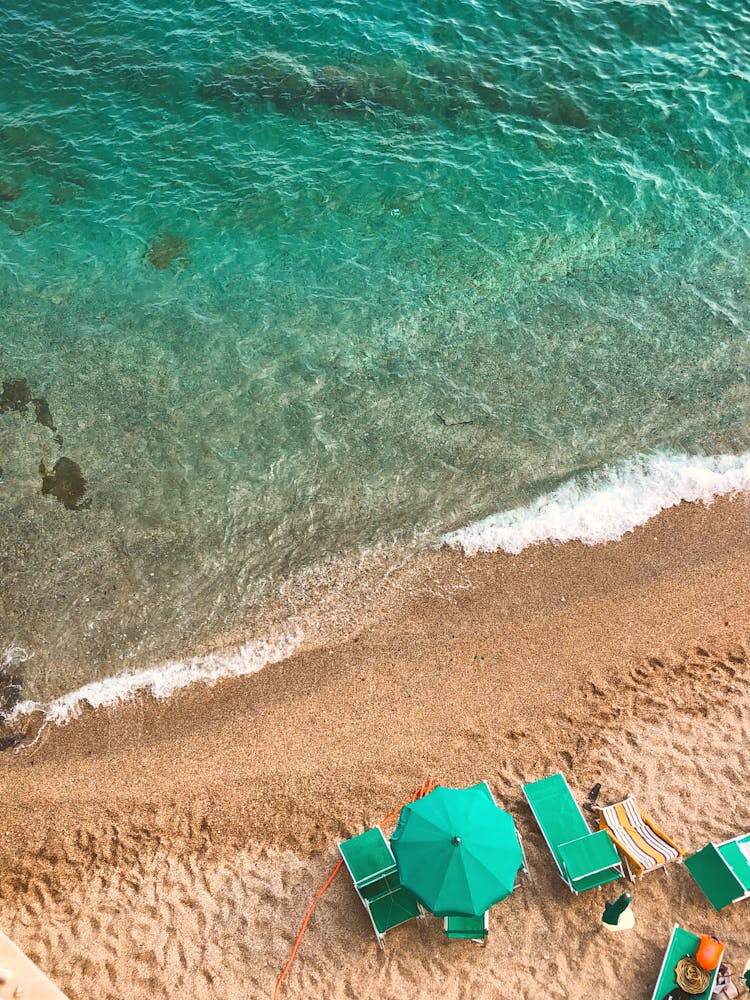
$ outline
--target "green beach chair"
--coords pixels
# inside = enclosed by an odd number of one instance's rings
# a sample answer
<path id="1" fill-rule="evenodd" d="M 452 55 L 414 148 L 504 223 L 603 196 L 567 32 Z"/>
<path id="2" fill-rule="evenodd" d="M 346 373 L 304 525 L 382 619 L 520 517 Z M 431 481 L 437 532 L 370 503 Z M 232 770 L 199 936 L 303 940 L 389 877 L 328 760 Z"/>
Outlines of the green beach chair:
<path id="1" fill-rule="evenodd" d="M 449 939 L 467 939 L 480 943 L 484 943 L 488 935 L 489 927 L 488 911 L 483 914 L 476 916 L 451 915 L 444 917 L 444 936 Z"/>
<path id="2" fill-rule="evenodd" d="M 685 864 L 694 879 L 715 910 L 720 910 L 733 903 L 750 898 L 750 834 L 745 834 L 718 845 L 710 843 L 686 860 Z"/>
<path id="3" fill-rule="evenodd" d="M 355 888 L 370 918 L 380 947 L 384 948 L 383 939 L 386 931 L 413 918 L 421 916 L 421 910 L 415 897 L 400 885 L 395 858 L 381 829 L 377 826 L 359 835 L 338 844 L 339 851 L 350 874 Z"/>
<path id="4" fill-rule="evenodd" d="M 678 985 L 675 976 L 675 969 L 679 960 L 687 955 L 695 956 L 700 940 L 699 936 L 686 931 L 675 923 L 664 957 L 655 988 L 650 1000 L 663 1000 Z M 719 964 L 711 974 L 708 986 L 702 993 L 695 995 L 695 1000 L 709 1000 L 719 972 Z"/>
<path id="5" fill-rule="evenodd" d="M 564 776 L 559 772 L 523 786 L 523 792 L 557 865 L 561 877 L 573 892 L 577 893 L 606 884 L 624 876 L 622 862 L 606 830 L 591 832 L 582 813 L 571 792 Z"/>

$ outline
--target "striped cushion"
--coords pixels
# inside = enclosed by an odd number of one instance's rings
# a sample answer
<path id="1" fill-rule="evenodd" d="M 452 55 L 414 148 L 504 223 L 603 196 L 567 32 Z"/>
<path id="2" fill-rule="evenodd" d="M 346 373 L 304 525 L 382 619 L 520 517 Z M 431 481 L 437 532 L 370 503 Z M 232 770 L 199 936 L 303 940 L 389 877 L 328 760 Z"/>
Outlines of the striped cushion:
<path id="1" fill-rule="evenodd" d="M 681 855 L 680 850 L 659 831 L 639 811 L 632 795 L 621 802 L 601 809 L 602 826 L 607 829 L 614 841 L 628 857 L 638 874 L 657 868 L 671 861 L 677 860 Z"/>

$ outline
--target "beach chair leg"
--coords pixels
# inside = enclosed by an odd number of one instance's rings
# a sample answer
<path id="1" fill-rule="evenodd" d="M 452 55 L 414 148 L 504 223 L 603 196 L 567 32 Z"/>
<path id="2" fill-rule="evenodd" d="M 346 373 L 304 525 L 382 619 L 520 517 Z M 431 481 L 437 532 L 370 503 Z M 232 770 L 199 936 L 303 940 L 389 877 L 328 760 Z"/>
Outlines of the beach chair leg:
<path id="1" fill-rule="evenodd" d="M 522 855 L 522 870 L 530 884 L 532 880 L 528 865 L 525 851 L 523 843 L 521 836 L 517 833 L 518 840 Z"/>
<path id="2" fill-rule="evenodd" d="M 625 865 L 627 872 L 628 877 L 631 883 L 635 884 L 636 880 L 636 876 L 634 875 L 628 860 L 627 856 L 625 856 Z"/>

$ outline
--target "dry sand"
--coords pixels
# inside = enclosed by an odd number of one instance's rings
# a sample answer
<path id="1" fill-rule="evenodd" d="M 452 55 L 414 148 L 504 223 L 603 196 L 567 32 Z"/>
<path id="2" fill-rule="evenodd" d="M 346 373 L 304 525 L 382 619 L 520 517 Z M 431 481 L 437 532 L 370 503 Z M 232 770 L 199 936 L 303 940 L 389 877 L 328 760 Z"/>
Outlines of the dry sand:
<path id="1" fill-rule="evenodd" d="M 190 689 L 165 704 L 148 701 L 87 715 L 65 727 L 46 730 L 35 747 L 2 755 L 4 817 L 0 837 L 0 886 L 3 927 L 73 1000 L 196 1000 L 270 997 L 306 908 L 336 861 L 336 841 L 380 820 L 427 777 L 452 785 L 488 779 L 499 802 L 514 814 L 524 839 L 533 880 L 492 911 L 488 947 L 443 940 L 439 922 L 428 918 L 391 931 L 381 954 L 345 873 L 340 874 L 317 909 L 281 995 L 290 999 L 433 1000 L 532 998 L 639 1000 L 649 998 L 673 922 L 721 936 L 732 964 L 741 968 L 750 953 L 750 902 L 714 914 L 683 867 L 648 876 L 635 887 L 636 928 L 610 935 L 599 924 L 604 901 L 620 892 L 616 885 L 574 897 L 563 884 L 521 797 L 520 783 L 563 768 L 580 802 L 596 780 L 603 784 L 600 801 L 611 801 L 629 792 L 688 850 L 750 830 L 750 505 L 741 498 L 669 511 L 618 543 L 592 548 L 573 544 L 468 560 L 446 551 L 424 558 L 421 587 L 389 604 L 370 625 L 345 641 L 309 651 L 246 679 Z"/>

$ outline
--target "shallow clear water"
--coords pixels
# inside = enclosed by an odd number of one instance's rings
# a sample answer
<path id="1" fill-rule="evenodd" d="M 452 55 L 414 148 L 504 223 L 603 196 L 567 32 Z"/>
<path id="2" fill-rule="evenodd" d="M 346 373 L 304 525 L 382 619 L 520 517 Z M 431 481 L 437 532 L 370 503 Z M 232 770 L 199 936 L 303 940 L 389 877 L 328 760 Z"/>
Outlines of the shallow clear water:
<path id="1" fill-rule="evenodd" d="M 10 0 L 0 22 L 0 379 L 26 379 L 31 395 L 46 399 L 57 432 L 9 405 L 0 414 L 1 651 L 15 645 L 35 655 L 16 671 L 30 697 L 47 698 L 94 678 L 185 652 L 232 623 L 251 621 L 254 607 L 294 574 L 388 541 L 427 540 L 498 510 L 525 504 L 572 476 L 643 452 L 738 453 L 750 447 L 750 326 L 749 16 L 738 2 L 462 2 L 259 3 L 87 4 L 84 10 Z M 91 506 L 69 510 L 41 485 L 61 455 L 79 464 Z"/>

